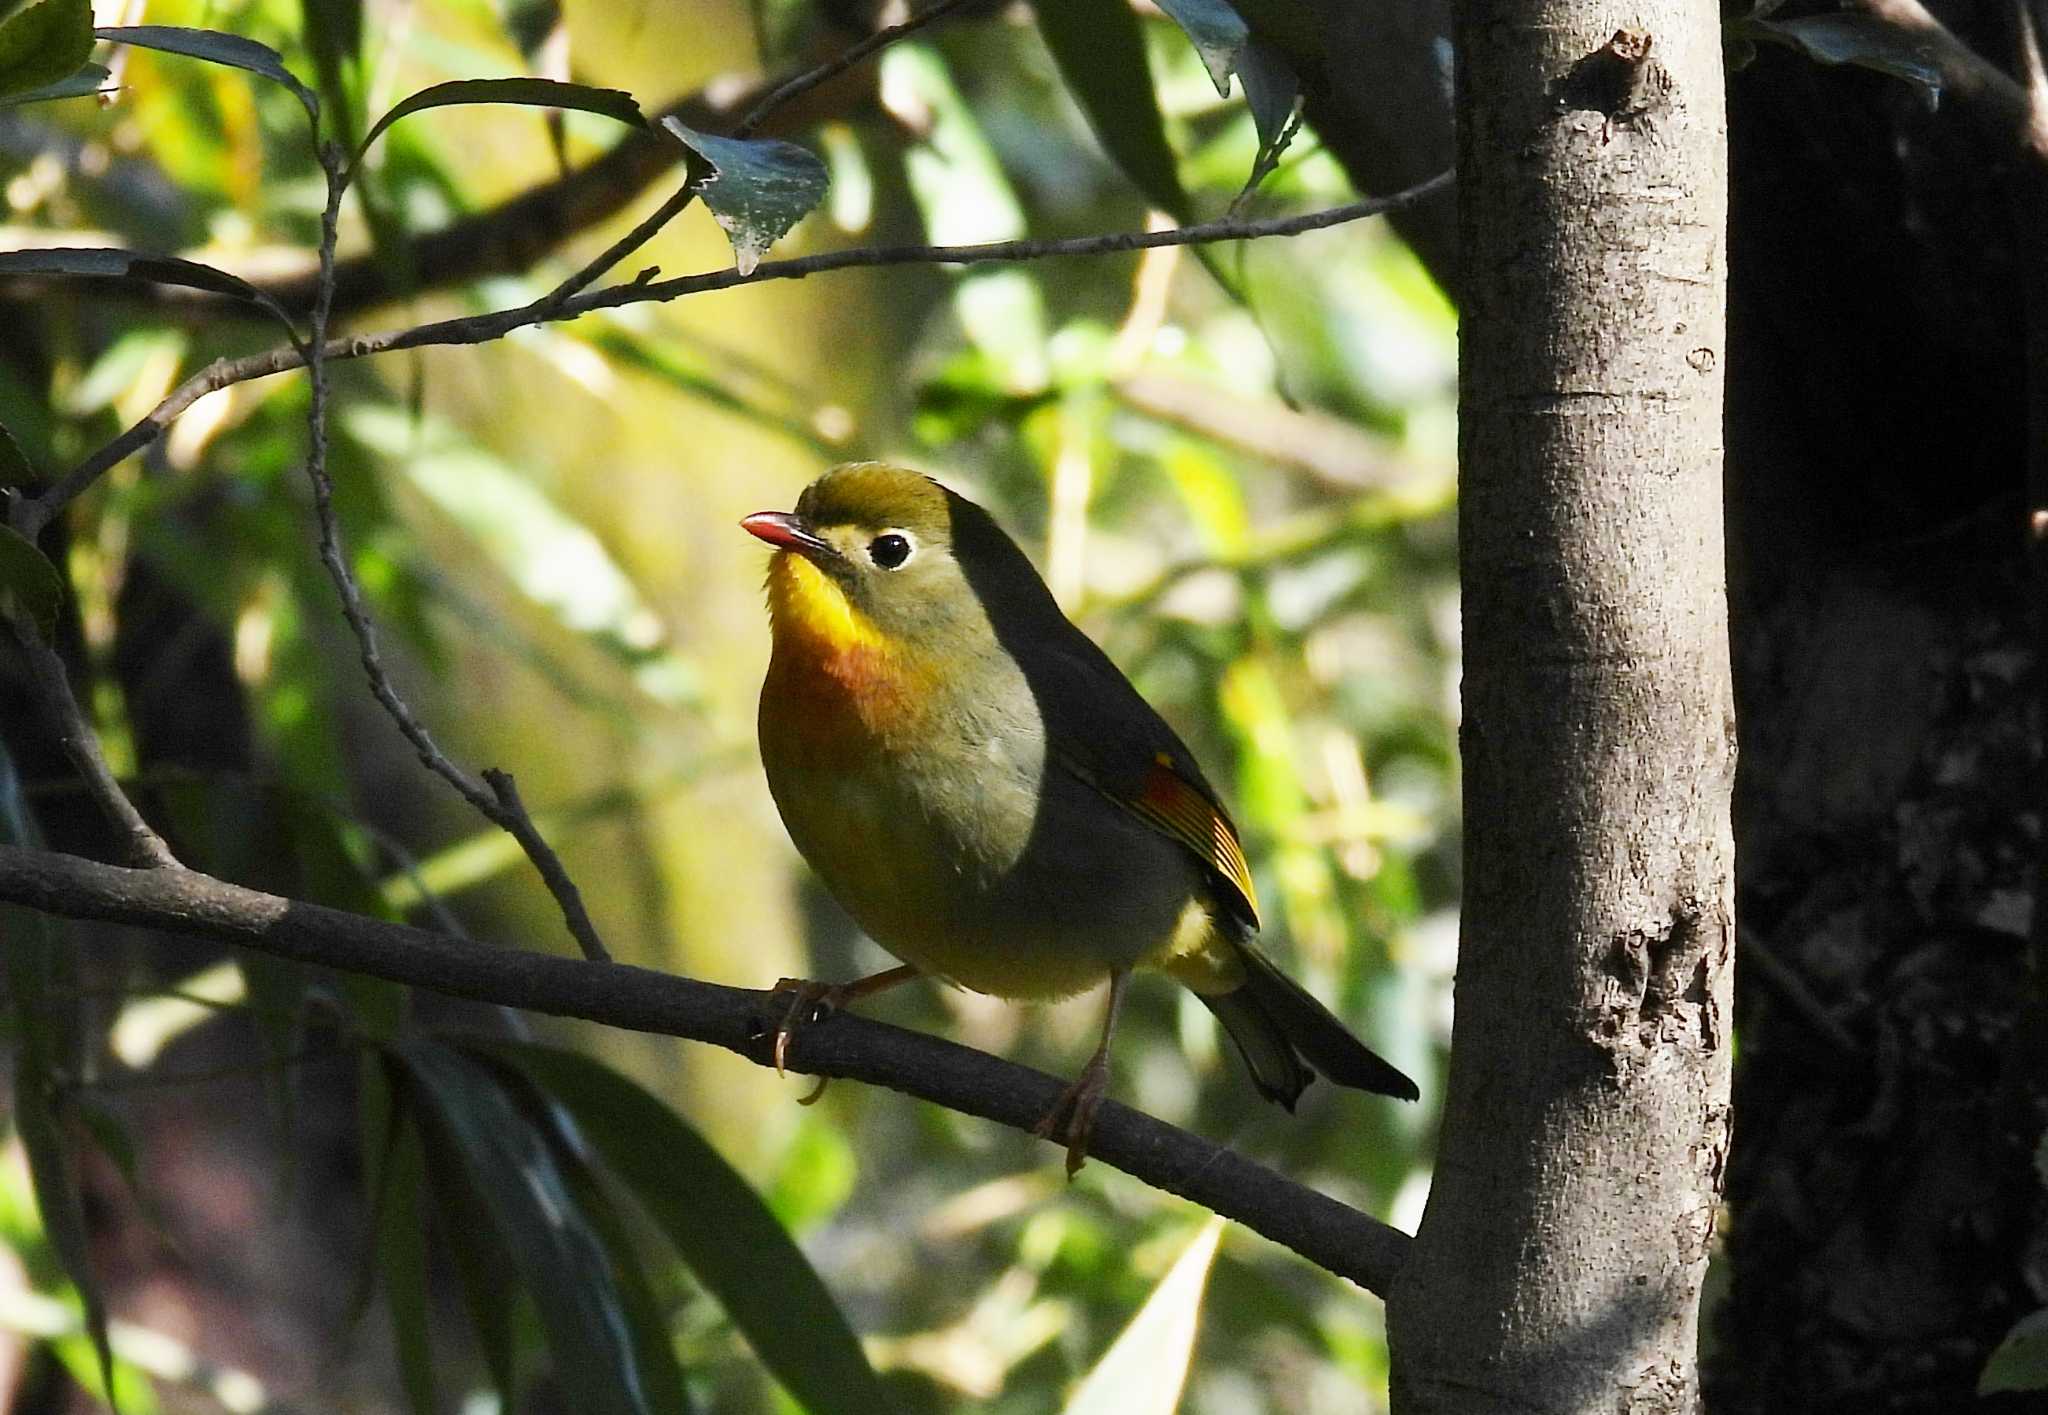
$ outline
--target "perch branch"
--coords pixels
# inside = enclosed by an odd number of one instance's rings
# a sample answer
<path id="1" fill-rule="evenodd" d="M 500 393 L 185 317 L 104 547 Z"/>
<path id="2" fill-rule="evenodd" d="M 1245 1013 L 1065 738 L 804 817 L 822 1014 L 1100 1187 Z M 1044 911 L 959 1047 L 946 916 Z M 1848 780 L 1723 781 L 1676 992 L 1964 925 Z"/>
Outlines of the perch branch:
<path id="1" fill-rule="evenodd" d="M 716 1045 L 769 1065 L 773 1024 L 787 1006 L 771 994 L 724 987 L 621 964 L 583 961 L 462 940 L 234 886 L 196 871 L 133 870 L 49 852 L 0 846 L 0 900 L 69 918 L 104 920 L 214 939 L 277 956 L 374 976 L 458 997 Z M 1115 1102 L 1105 1102 L 1096 1118 L 1090 1156 L 1234 1220 L 1382 1297 L 1391 1288 L 1410 1240 L 1398 1230 L 1227 1149 Z M 844 1013 L 798 1032 L 788 1052 L 788 1066 L 803 1073 L 869 1082 L 1028 1132 L 1064 1090 L 1054 1077 L 940 1039 Z"/>

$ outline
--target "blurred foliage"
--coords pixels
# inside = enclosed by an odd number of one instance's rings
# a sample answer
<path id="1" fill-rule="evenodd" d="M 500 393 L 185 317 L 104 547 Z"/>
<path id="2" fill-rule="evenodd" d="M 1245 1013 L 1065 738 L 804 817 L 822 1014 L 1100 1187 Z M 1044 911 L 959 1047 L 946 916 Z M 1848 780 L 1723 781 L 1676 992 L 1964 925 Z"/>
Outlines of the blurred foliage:
<path id="1" fill-rule="evenodd" d="M 1376 223 L 1265 245 L 995 268 L 853 272 L 614 312 L 500 341 L 336 365 L 332 467 L 346 540 L 406 692 L 459 759 L 511 768 L 622 957 L 752 987 L 784 974 L 843 977 L 883 962 L 796 864 L 766 799 L 752 745 L 752 700 L 766 652 L 758 548 L 732 526 L 745 511 L 784 507 L 827 460 L 874 455 L 926 468 L 990 507 L 1035 555 L 1058 596 L 1181 731 L 1235 805 L 1277 954 L 1424 1088 L 1416 1108 L 1315 1086 L 1293 1118 L 1259 1101 L 1194 999 L 1141 983 L 1117 1042 L 1116 1093 L 1405 1226 L 1421 1212 L 1448 1017 L 1456 881 L 1452 312 L 1404 247 Z M 755 1192 L 798 1240 L 902 1410 L 1129 1409 L 1130 1370 L 1183 1365 L 1188 1412 L 1349 1410 L 1385 1401 L 1379 1304 L 1254 1236 L 1232 1232 L 1098 1164 L 1063 1184 L 1055 1150 L 981 1122 L 845 1084 L 803 1109 L 797 1088 L 736 1060 L 645 1038 L 574 1037 L 665 1101 L 676 1194 Z M 270 1184 L 313 1184 L 290 1159 L 303 1050 L 317 1041 L 359 1056 L 364 1222 L 356 1283 L 381 1285 L 398 1334 L 352 1409 L 487 1408 L 611 1344 L 638 1362 L 619 1407 L 733 1412 L 792 1410 L 810 1374 L 665 1210 L 634 1142 L 578 1116 L 573 1058 L 544 1075 L 497 1051 L 458 1049 L 424 999 L 245 957 L 209 983 L 139 967 L 75 1065 L 15 1024 L 16 1069 L 47 1104 L 14 1112 L 18 1145 L 47 1150 L 56 1118 L 109 1155 L 147 1129 L 146 1096 L 96 1109 L 96 1087 L 173 1063 L 186 1035 L 247 1021 L 281 1151 Z M 282 376 L 213 393 L 73 508 L 63 562 L 96 723 L 186 860 L 232 878 L 344 907 L 561 949 L 559 918 L 518 855 L 425 777 L 369 700 L 318 562 L 304 478 L 306 382 Z M 1155 203 L 1193 217 L 1306 209 L 1352 195 L 1307 132 L 1246 192 L 1263 135 L 1179 28 L 1151 14 L 1091 45 L 1091 5 L 1059 5 L 1053 45 L 1016 14 L 948 21 L 885 53 L 874 92 L 805 136 L 833 186 L 775 254 L 898 241 L 960 242 L 1135 228 Z M 218 64 L 140 48 L 101 51 L 114 95 L 0 108 L 1 248 L 116 245 L 265 280 L 308 268 L 324 192 L 296 93 Z M 627 90 L 649 114 L 721 69 L 783 64 L 846 38 L 795 1 L 560 9 L 550 5 L 179 0 L 150 7 L 150 24 L 204 26 L 271 46 L 320 93 L 325 131 L 351 147 L 408 95 L 447 82 L 535 74 Z M 270 347 L 271 322 L 75 283 L 12 312 L 20 331 L 0 369 L 0 417 L 33 475 L 70 467 L 211 359 Z M 624 131 L 594 113 L 447 106 L 393 125 L 363 157 L 341 244 L 405 278 L 407 240 L 588 161 Z M 177 633 L 221 643 L 255 743 L 246 764 L 154 759 L 140 702 L 187 690 L 122 674 L 120 653 L 142 577 L 178 605 Z M 101 1381 L 85 1324 L 54 1322 L 30 1298 L 90 1317 L 59 1251 L 81 1236 L 5 1179 L 0 1228 L 16 1257 L 0 1324 L 45 1339 L 81 1384 Z M 893 995 L 874 1010 L 1063 1073 L 1084 1055 L 1097 1004 L 1025 1009 L 934 987 Z M 363 332 L 535 299 L 652 205 L 659 191 L 531 270 L 345 315 Z M 117 1320 L 112 1355 L 128 1411 L 153 1408 L 146 1371 L 188 1408 L 248 1408 L 207 1382 L 224 1371 L 301 1409 L 325 1397 L 214 1357 L 148 1365 Z M 718 269 L 734 259 L 709 216 L 689 211 L 626 268 Z M 754 1279 L 790 1300 L 809 1268 L 792 1247 Z M 552 1204 L 588 1220 L 567 1237 L 539 1221 Z"/>

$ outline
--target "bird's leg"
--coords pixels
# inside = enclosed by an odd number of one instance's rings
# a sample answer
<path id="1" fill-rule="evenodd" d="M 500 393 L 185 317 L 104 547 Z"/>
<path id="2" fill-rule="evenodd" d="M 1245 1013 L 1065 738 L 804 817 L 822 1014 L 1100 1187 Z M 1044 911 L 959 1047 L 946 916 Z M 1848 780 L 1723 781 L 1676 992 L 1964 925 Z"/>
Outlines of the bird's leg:
<path id="1" fill-rule="evenodd" d="M 793 1000 L 774 1034 L 773 1059 L 778 1075 L 783 1074 L 790 1039 L 802 1024 L 817 1020 L 860 999 L 919 977 L 919 970 L 909 965 L 900 965 L 879 973 L 845 983 L 833 984 L 786 977 L 778 980 L 770 994 L 790 994 Z"/>
<path id="2" fill-rule="evenodd" d="M 1117 1018 L 1131 977 L 1128 968 L 1111 972 L 1108 1002 L 1101 1042 L 1077 1078 L 1062 1094 L 1033 1132 L 1041 1138 L 1054 1139 L 1063 1131 L 1067 1142 L 1067 1169 L 1070 1180 L 1083 1165 L 1097 1109 L 1107 1089 L 1109 1078 L 1109 1055 Z"/>

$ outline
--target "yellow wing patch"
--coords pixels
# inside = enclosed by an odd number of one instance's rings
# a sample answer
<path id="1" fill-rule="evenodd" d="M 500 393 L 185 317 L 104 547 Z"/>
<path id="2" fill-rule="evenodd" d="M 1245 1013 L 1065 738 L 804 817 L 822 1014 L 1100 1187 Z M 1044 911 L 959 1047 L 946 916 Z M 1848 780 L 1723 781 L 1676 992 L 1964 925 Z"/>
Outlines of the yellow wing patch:
<path id="1" fill-rule="evenodd" d="M 1136 799 L 1128 804 L 1142 818 L 1189 848 L 1237 890 L 1257 924 L 1258 904 L 1248 864 L 1232 825 L 1215 804 L 1176 770 L 1169 755 L 1159 753 L 1146 776 Z"/>

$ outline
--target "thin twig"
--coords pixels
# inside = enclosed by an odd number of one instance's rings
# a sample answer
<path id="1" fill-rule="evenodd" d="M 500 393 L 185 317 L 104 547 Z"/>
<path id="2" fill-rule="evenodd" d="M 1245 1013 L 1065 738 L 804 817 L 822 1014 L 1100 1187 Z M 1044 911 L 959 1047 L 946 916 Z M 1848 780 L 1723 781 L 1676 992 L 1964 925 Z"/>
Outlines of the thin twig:
<path id="1" fill-rule="evenodd" d="M 698 153 L 688 151 L 684 183 L 660 207 L 564 281 L 537 304 L 543 318 L 554 318 L 567 302 L 623 262 L 691 204 L 716 171 Z M 731 130 L 730 137 L 748 138 L 784 105 L 824 84 L 871 55 L 909 35 L 962 4 L 966 0 L 943 0 L 900 24 L 873 33 L 832 58 L 776 87 L 761 99 Z"/>
<path id="2" fill-rule="evenodd" d="M 560 908 L 568 928 L 587 958 L 605 962 L 610 956 L 565 868 L 525 811 L 507 773 L 488 770 L 482 783 L 458 766 L 443 751 L 395 687 L 381 657 L 378 633 L 343 547 L 327 462 L 328 324 L 332 306 L 334 257 L 340 208 L 346 189 L 343 156 L 337 146 L 324 144 L 320 159 L 328 179 L 328 198 L 323 212 L 319 255 L 322 275 L 311 318 L 306 363 L 311 383 L 307 469 L 319 531 L 319 557 L 337 591 L 343 615 L 357 641 L 360 659 L 373 696 L 395 723 L 425 767 L 443 779 L 477 811 L 512 835 L 534 864 Z"/>
<path id="3" fill-rule="evenodd" d="M 123 851 L 132 862 L 144 868 L 182 869 L 166 842 L 150 827 L 119 783 L 104 756 L 98 736 L 84 717 L 60 653 L 31 629 L 17 624 L 10 626 L 28 666 L 32 688 L 61 747 L 79 775 L 82 784 L 119 836 Z"/>
<path id="4" fill-rule="evenodd" d="M 1784 960 L 1752 930 L 1742 928 L 1738 933 L 1738 967 L 1754 968 L 1754 976 L 1761 979 L 1784 1001 L 1803 1017 L 1816 1035 L 1846 1058 L 1863 1058 L 1868 1051 L 1846 1027 L 1813 993 L 1797 970 Z"/>
<path id="5" fill-rule="evenodd" d="M 787 999 L 619 964 L 604 964 L 470 941 L 241 888 L 192 870 L 139 872 L 50 852 L 0 846 L 0 900 L 67 917 L 99 919 L 238 943 L 262 952 L 519 1009 L 715 1044 L 766 1066 L 772 1046 L 773 1019 L 787 1009 Z M 1411 1240 L 1398 1230 L 1222 1146 L 1114 1102 L 1105 1102 L 1096 1117 L 1089 1156 L 1250 1227 L 1335 1274 L 1383 1295 L 1391 1289 Z M 798 1032 L 788 1058 L 792 1070 L 877 1084 L 1025 1132 L 1045 1115 L 1064 1088 L 1051 1076 L 933 1037 L 844 1013 Z"/>
<path id="6" fill-rule="evenodd" d="M 1454 175 L 1448 171 L 1398 193 L 1289 217 L 1254 220 L 1228 219 L 1156 231 L 1133 231 L 1057 240 L 1018 240 L 963 246 L 866 247 L 763 263 L 746 275 L 733 268 L 663 281 L 640 281 L 580 295 L 549 313 L 544 300 L 520 307 L 419 325 L 402 330 L 327 340 L 321 352 L 325 360 L 355 359 L 403 349 L 485 343 L 532 324 L 575 319 L 586 313 L 846 269 L 921 264 L 952 265 L 1007 263 L 1298 235 L 1406 209 L 1451 188 Z M 304 367 L 304 352 L 288 345 L 253 356 L 217 361 L 176 388 L 148 415 L 79 463 L 39 497 L 18 507 L 17 528 L 38 528 L 116 463 L 149 445 L 201 397 L 226 387 Z"/>
<path id="7" fill-rule="evenodd" d="M 967 0 L 938 0 L 935 4 L 895 25 L 876 32 L 829 59 L 773 89 L 741 119 L 732 131 L 732 136 L 739 138 L 751 136 L 773 113 L 792 100 L 823 85 L 883 48 L 904 38 L 963 5 Z"/>

